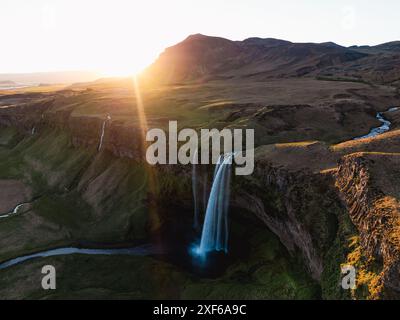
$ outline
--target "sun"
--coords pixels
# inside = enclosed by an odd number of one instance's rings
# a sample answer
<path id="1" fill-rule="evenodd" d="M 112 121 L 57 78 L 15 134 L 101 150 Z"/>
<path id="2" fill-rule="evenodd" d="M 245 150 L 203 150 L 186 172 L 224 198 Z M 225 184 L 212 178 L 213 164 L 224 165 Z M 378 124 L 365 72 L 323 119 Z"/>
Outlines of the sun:
<path id="1" fill-rule="evenodd" d="M 102 76 L 107 77 L 117 77 L 134 76 L 139 74 L 145 69 L 147 65 L 145 64 L 136 64 L 129 62 L 125 62 L 127 63 L 113 64 L 108 66 L 102 67 L 99 71 Z"/>
<path id="2" fill-rule="evenodd" d="M 137 50 L 134 55 L 127 53 L 121 54 L 123 53 L 117 54 L 111 52 L 107 59 L 102 60 L 99 64 L 99 72 L 102 76 L 107 77 L 117 77 L 134 76 L 139 74 L 155 60 L 154 55 L 149 54 L 144 50 Z"/>

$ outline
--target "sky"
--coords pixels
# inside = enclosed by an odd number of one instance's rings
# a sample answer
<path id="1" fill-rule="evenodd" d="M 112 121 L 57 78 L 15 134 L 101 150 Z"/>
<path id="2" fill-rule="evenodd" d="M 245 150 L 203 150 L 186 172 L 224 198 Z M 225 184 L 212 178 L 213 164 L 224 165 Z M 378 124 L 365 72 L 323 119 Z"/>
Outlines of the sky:
<path id="1" fill-rule="evenodd" d="M 128 75 L 139 71 L 155 60 L 164 49 L 181 41 L 191 34 L 199 33 L 236 40 L 242 40 L 249 37 L 277 38 L 298 42 L 321 42 L 332 41 L 342 45 L 372 45 L 400 39 L 400 1 L 396 0 L 373 1 L 355 0 L 195 0 L 0 0 L 0 22 L 1 38 L 0 73 L 16 73 L 79 70 L 89 70 L 98 71 L 105 75 Z"/>

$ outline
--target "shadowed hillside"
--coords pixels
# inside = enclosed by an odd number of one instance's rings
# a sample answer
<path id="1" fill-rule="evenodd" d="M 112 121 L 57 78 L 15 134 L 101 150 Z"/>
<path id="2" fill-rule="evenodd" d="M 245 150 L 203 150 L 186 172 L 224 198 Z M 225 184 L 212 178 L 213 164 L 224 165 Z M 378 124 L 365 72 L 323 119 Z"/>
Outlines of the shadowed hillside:
<path id="1" fill-rule="evenodd" d="M 152 76 L 163 82 L 178 82 L 190 80 L 205 80 L 223 78 L 227 79 L 250 77 L 257 79 L 279 78 L 284 77 L 303 76 L 330 66 L 339 65 L 343 63 L 360 59 L 367 56 L 367 54 L 356 51 L 331 43 L 314 44 L 310 43 L 293 43 L 286 41 L 273 39 L 250 38 L 243 41 L 232 41 L 225 39 L 198 34 L 190 36 L 182 42 L 172 47 L 166 49 L 148 71 Z"/>

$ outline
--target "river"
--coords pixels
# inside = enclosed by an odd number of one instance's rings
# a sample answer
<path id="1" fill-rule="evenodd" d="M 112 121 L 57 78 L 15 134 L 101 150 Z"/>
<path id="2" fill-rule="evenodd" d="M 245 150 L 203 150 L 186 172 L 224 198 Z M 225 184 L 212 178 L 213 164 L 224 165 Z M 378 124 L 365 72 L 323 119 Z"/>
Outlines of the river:
<path id="1" fill-rule="evenodd" d="M 378 112 L 376 116 L 376 117 L 382 124 L 381 126 L 373 128 L 371 130 L 368 134 L 363 136 L 354 138 L 353 140 L 358 140 L 362 139 L 373 138 L 390 130 L 391 122 L 388 120 L 384 118 L 384 113 L 393 112 L 398 110 L 400 108 L 396 107 L 392 107 L 385 112 Z"/>

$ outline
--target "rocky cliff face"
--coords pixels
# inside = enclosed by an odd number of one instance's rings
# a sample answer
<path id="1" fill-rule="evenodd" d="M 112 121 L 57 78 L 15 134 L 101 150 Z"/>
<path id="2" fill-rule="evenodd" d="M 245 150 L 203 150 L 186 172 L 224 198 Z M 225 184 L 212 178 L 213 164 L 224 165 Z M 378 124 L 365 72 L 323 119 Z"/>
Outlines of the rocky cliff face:
<path id="1" fill-rule="evenodd" d="M 355 153 L 344 157 L 340 162 L 338 171 L 336 175 L 336 184 L 344 201 L 347 206 L 349 215 L 359 232 L 359 244 L 362 254 L 356 262 L 356 266 L 367 270 L 359 270 L 361 274 L 370 274 L 366 282 L 371 298 L 400 296 L 400 204 L 398 200 L 399 190 L 395 179 L 399 176 L 398 165 L 398 154 Z"/>
<path id="2" fill-rule="evenodd" d="M 143 159 L 142 132 L 139 125 L 129 124 L 119 120 L 107 119 L 107 114 L 101 115 L 74 114 L 74 110 L 75 104 L 68 104 L 68 99 L 74 98 L 82 94 L 80 93 L 67 92 L 67 93 L 59 93 L 52 97 L 41 96 L 25 97 L 2 97 L 1 102 L 2 106 L 0 109 L 0 126 L 17 128 L 22 134 L 31 134 L 34 127 L 36 133 L 45 128 L 52 128 L 69 131 L 71 138 L 71 143 L 76 147 L 95 148 L 99 147 L 103 124 L 105 122 L 104 140 L 101 148 L 110 152 L 117 157 L 139 160 Z M 61 101 L 67 105 L 62 105 Z"/>
<path id="3" fill-rule="evenodd" d="M 314 279 L 320 280 L 324 267 L 324 257 L 335 239 L 338 228 L 338 214 L 343 210 L 333 189 L 333 183 L 330 175 L 315 174 L 308 170 L 289 170 L 283 167 L 278 167 L 262 160 L 257 162 L 254 178 L 244 180 L 236 190 L 234 204 L 239 207 L 253 213 L 259 218 L 275 233 L 290 252 L 301 254 L 307 267 Z"/>
<path id="4" fill-rule="evenodd" d="M 20 132 L 24 132 L 26 133 L 31 132 L 33 128 L 39 125 L 44 121 L 42 116 L 45 112 L 51 108 L 54 99 L 42 99 L 40 96 L 34 100 L 36 101 L 32 103 L 30 98 L 20 98 L 13 95 L 5 99 L 3 97 L 0 107 L 0 125 L 9 127 L 11 126 L 17 128 Z M 14 103 L 18 103 L 18 105 L 14 105 Z"/>
<path id="5" fill-rule="evenodd" d="M 99 117 L 77 116 L 71 116 L 68 121 L 68 129 L 72 135 L 72 142 L 74 146 L 95 147 L 99 147 L 101 137 L 104 123 L 104 135 L 101 150 L 107 150 L 117 157 L 139 160 L 143 159 L 142 133 L 139 127 L 125 124 L 121 121 L 109 119 L 108 121 L 105 115 L 103 119 Z"/>

